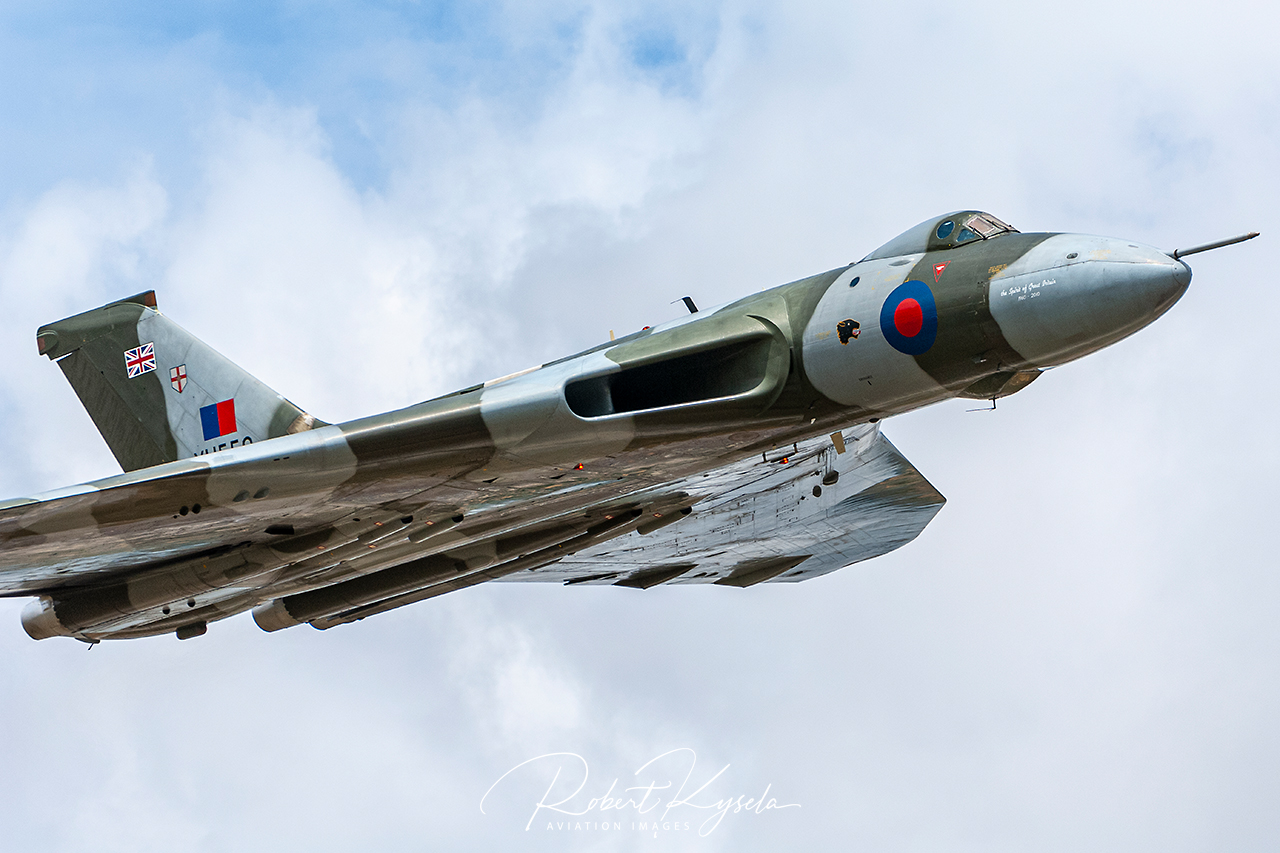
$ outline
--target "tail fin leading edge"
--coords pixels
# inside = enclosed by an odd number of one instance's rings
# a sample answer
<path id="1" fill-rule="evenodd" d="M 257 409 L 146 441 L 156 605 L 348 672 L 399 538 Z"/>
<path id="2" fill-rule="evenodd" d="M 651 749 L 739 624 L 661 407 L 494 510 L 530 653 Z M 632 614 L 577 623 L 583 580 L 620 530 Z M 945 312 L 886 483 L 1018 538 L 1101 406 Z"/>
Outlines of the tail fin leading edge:
<path id="1" fill-rule="evenodd" d="M 310 429 L 322 424 L 158 312 L 153 290 L 41 327 L 37 333 L 39 352 L 57 362 L 122 468 L 129 471 Z"/>

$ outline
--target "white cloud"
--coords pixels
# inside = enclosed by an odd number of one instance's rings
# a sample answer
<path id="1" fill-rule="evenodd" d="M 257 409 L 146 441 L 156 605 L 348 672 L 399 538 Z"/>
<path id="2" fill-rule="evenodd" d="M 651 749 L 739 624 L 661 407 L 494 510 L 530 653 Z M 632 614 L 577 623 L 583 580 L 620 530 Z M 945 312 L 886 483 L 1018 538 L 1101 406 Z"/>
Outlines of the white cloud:
<path id="1" fill-rule="evenodd" d="M 670 747 L 695 746 L 744 788 L 768 779 L 801 813 L 727 827 L 700 848 L 1078 848 L 1081 841 L 1126 849 L 1200 849 L 1208 837 L 1254 848 L 1273 840 L 1275 595 L 1266 531 L 1277 464 L 1267 353 L 1277 301 L 1261 241 L 1197 258 L 1194 287 L 1170 314 L 1129 342 L 1050 374 L 988 416 L 946 406 L 894 420 L 886 431 L 951 500 L 935 524 L 901 552 L 805 585 L 751 590 L 474 589 L 321 634 L 302 627 L 270 637 L 239 618 L 188 644 L 162 639 L 94 650 L 26 640 L 9 603 L 0 622 L 7 693 L 0 709 L 24 775 L 2 787 L 14 838 L 57 838 L 67 849 L 130 844 L 116 817 L 209 850 L 241 848 L 245 837 L 324 850 L 353 845 L 375 826 L 380 846 L 415 849 L 443 838 L 458 849 L 679 848 L 683 840 L 523 834 L 521 819 L 480 816 L 477 798 L 506 768 L 545 749 L 579 749 L 611 777 Z M 155 285 L 171 317 L 321 417 L 337 419 L 375 412 L 548 359 L 683 310 L 667 303 L 689 292 L 704 306 L 852 260 L 933 212 L 977 204 L 1025 228 L 1112 233 L 1172 246 L 1274 226 L 1277 66 L 1256 8 L 1170 4 L 1155 17 L 1141 7 L 1087 2 L 1065 17 L 1001 5 L 853 6 L 571 7 L 548 26 L 544 10 L 514 5 L 497 44 L 439 43 L 410 35 L 343 46 L 322 86 L 243 84 L 243 69 L 188 68 L 183 79 L 223 81 L 149 161 L 122 147 L 114 173 L 57 183 L 33 200 L 8 199 L 0 246 L 0 346 L 13 357 L 0 391 L 1 477 L 14 493 L 110 473 L 111 461 L 57 370 L 33 354 L 37 325 Z M 674 79 L 632 64 L 635 34 L 642 29 L 672 36 L 690 59 Z M 344 108 L 367 124 L 356 167 L 331 128 Z M 348 84 L 364 54 L 386 57 L 372 83 Z M 456 77 L 434 77 L 449 51 L 470 57 Z M 165 62 L 216 62 L 180 52 Z"/>
<path id="2" fill-rule="evenodd" d="M 167 195 L 146 165 L 137 166 L 117 185 L 89 185 L 67 182 L 50 189 L 27 210 L 10 214 L 15 224 L 0 240 L 0 298 L 8 308 L 0 322 L 0 338 L 12 357 L 0 383 L 8 410 L 5 426 L 21 439 L 25 452 L 12 455 L 3 475 L 10 490 L 28 492 L 111 473 L 114 462 L 103 444 L 87 446 L 79 440 L 89 422 L 68 386 L 49 391 L 64 381 L 56 367 L 35 355 L 34 335 L 40 325 L 146 289 L 150 257 L 167 210 Z"/>
<path id="3" fill-rule="evenodd" d="M 522 625 L 502 622 L 485 602 L 469 600 L 466 605 L 450 609 L 446 635 L 453 682 L 468 697 L 470 708 L 479 727 L 490 732 L 493 742 L 489 748 L 554 750 L 554 743 L 582 727 L 588 701 L 586 690 L 551 643 L 537 641 Z"/>

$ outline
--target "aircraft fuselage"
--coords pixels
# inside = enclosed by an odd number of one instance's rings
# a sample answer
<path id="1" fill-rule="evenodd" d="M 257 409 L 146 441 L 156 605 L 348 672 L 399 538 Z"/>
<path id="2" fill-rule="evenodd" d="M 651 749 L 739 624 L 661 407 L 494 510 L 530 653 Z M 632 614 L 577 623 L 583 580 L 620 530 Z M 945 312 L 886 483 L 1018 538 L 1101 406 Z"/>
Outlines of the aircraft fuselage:
<path id="1" fill-rule="evenodd" d="M 695 507 L 743 483 L 774 481 L 749 467 L 752 456 L 767 467 L 802 449 L 827 488 L 859 461 L 840 461 L 812 442 L 823 436 L 843 455 L 841 431 L 956 396 L 993 400 L 1025 388 L 1041 371 L 1095 351 L 1153 322 L 1185 292 L 1192 274 L 1185 263 L 1151 246 L 1076 234 L 1020 234 L 987 214 L 969 210 L 923 223 L 860 261 L 618 339 L 565 359 L 393 412 L 330 426 L 318 422 L 259 384 L 250 411 L 247 376 L 196 341 L 170 356 L 189 336 L 153 310 L 154 298 L 117 303 L 41 329 L 41 351 L 59 361 L 89 406 L 99 382 L 127 392 L 146 388 L 139 416 L 160 440 L 100 427 L 121 460 L 177 451 L 169 461 L 70 489 L 0 504 L 0 565 L 6 593 L 42 595 L 23 615 L 31 636 L 128 637 L 170 632 L 192 637 L 211 621 L 249 609 L 267 631 L 305 622 L 324 628 L 483 580 L 521 577 L 614 538 L 670 525 L 708 541 L 756 512 L 725 506 L 697 522 Z M 846 519 L 809 539 L 803 554 L 772 553 L 769 526 L 722 569 L 723 550 L 704 549 L 701 573 L 675 549 L 658 574 L 607 572 L 551 578 L 638 586 L 668 581 L 746 584 L 766 579 L 797 580 L 896 548 L 920 531 L 944 501 L 890 446 L 857 429 L 848 434 L 887 477 L 913 484 L 899 496 L 848 492 L 840 505 L 872 518 L 884 510 L 883 534 L 851 534 L 862 543 L 813 558 L 824 535 L 837 540 L 857 519 L 830 508 L 823 517 Z M 781 525 L 814 484 L 782 476 L 772 487 L 794 497 L 766 512 Z M 265 437 L 213 453 L 255 416 Z M 190 395 L 211 377 L 241 391 L 207 391 L 208 405 Z M 143 357 L 171 386 L 131 373 Z M 82 351 L 107 367 L 74 367 Z M 910 525 L 888 510 L 916 511 Z"/>

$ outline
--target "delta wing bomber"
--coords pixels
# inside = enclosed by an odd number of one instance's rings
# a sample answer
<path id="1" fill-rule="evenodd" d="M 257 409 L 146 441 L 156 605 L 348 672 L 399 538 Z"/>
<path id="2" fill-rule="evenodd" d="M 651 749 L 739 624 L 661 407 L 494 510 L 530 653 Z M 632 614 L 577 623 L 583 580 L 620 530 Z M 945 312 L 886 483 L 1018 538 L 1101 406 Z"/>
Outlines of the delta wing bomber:
<path id="1" fill-rule="evenodd" d="M 855 263 L 706 310 L 642 331 L 570 357 L 406 408 L 341 424 L 327 424 L 286 400 L 169 320 L 149 291 L 38 329 L 38 351 L 58 364 L 124 470 L 121 475 L 0 504 L 0 595 L 33 597 L 21 620 L 31 638 L 66 636 L 89 642 L 172 633 L 183 639 L 203 634 L 210 623 L 247 610 L 266 632 L 306 623 L 324 629 L 493 579 L 632 587 L 702 583 L 739 587 L 804 580 L 889 552 L 914 539 L 942 507 L 944 497 L 879 433 L 882 418 L 956 396 L 992 401 L 1023 389 L 1044 371 L 1116 342 L 1163 315 L 1187 289 L 1192 275 L 1182 256 L 1253 236 L 1171 253 L 1130 241 L 1065 233 L 1020 233 L 986 212 L 963 211 L 928 220 Z"/>

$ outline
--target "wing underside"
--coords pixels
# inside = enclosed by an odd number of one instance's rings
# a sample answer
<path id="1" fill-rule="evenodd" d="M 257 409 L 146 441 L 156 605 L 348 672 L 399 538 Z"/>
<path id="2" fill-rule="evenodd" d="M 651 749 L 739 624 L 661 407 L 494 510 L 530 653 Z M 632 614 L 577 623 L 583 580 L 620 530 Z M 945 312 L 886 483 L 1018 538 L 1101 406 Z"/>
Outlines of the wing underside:
<path id="1" fill-rule="evenodd" d="M 782 465 L 757 458 L 721 469 L 713 474 L 728 488 L 721 494 L 701 502 L 690 518 L 646 535 L 635 531 L 573 555 L 558 563 L 504 579 L 647 587 L 659 584 L 711 583 L 743 587 L 769 581 L 797 582 L 890 552 L 913 540 L 940 510 L 946 499 L 872 426 L 854 429 L 843 455 L 826 439 L 798 445 Z M 762 467 L 768 472 L 763 478 L 750 475 Z"/>
<path id="2" fill-rule="evenodd" d="M 828 439 L 811 440 L 651 490 L 650 505 L 671 508 L 617 527 L 621 532 L 593 544 L 556 555 L 559 546 L 498 566 L 304 620 L 289 615 L 287 598 L 270 612 L 284 620 L 258 619 L 263 628 L 284 627 L 302 620 L 322 629 L 358 620 L 484 581 L 557 582 L 567 585 L 609 585 L 645 589 L 661 585 L 701 583 L 745 587 L 764 582 L 797 582 L 890 552 L 915 539 L 946 502 L 944 497 L 871 425 L 846 430 L 843 453 Z"/>
<path id="3" fill-rule="evenodd" d="M 889 552 L 918 536 L 945 500 L 872 425 L 848 429 L 839 442 L 819 438 L 636 490 L 615 476 L 515 500 L 486 483 L 468 485 L 464 520 L 459 486 L 448 481 L 414 494 L 413 500 L 368 507 L 316 496 L 319 483 L 300 470 L 296 500 L 274 492 L 256 508 L 252 497 L 234 516 L 217 507 L 158 515 L 148 502 L 181 500 L 184 478 L 201 480 L 200 494 L 209 494 L 216 477 L 196 464 L 168 475 L 98 484 L 0 508 L 0 537 L 6 545 L 0 572 L 0 594 L 41 595 L 24 613 L 24 626 L 36 638 L 63 635 L 91 641 L 175 632 L 192 636 L 209 623 L 250 609 L 266 631 L 303 623 L 324 629 L 490 580 L 653 587 L 662 584 L 708 583 L 744 587 L 763 582 L 802 580 Z M 262 444 L 263 464 L 288 465 Z M 328 428 L 294 439 L 324 443 Z"/>

